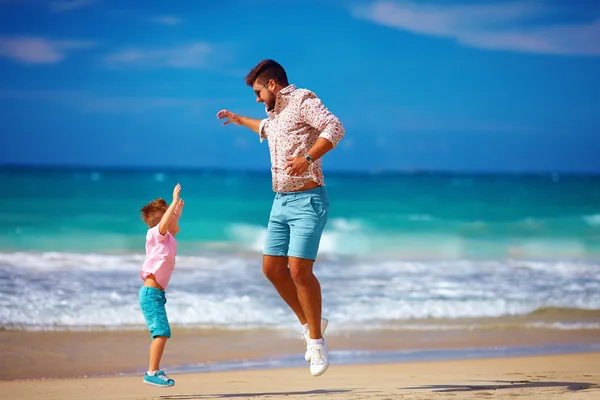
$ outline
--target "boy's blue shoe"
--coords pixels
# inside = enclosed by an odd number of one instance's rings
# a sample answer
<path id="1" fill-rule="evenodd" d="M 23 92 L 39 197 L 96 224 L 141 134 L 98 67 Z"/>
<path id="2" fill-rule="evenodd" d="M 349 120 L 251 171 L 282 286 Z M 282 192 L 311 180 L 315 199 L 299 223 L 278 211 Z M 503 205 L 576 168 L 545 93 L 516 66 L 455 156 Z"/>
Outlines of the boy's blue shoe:
<path id="1" fill-rule="evenodd" d="M 162 370 L 158 370 L 154 375 L 150 375 L 147 373 L 145 373 L 144 378 L 144 383 L 147 384 L 160 387 L 170 387 L 175 385 L 175 381 L 167 376 Z"/>

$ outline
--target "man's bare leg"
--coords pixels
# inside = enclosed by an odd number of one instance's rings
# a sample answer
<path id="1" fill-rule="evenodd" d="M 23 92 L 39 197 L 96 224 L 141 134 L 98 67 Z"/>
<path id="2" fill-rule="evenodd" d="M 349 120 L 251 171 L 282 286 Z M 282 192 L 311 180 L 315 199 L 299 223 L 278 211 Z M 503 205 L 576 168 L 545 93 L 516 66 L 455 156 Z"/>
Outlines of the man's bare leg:
<path id="1" fill-rule="evenodd" d="M 314 260 L 289 257 L 290 272 L 296 286 L 299 299 L 308 321 L 310 340 L 307 340 L 307 354 L 304 359 L 310 360 L 310 371 L 313 376 L 321 376 L 329 367 L 327 346 L 322 336 L 321 325 L 322 301 L 320 284 L 313 273 Z"/>
<path id="2" fill-rule="evenodd" d="M 288 266 L 288 257 L 282 256 L 277 256 L 263 255 L 263 262 L 262 266 L 264 275 L 266 276 L 276 289 L 280 296 L 294 312 L 302 325 L 307 324 L 307 319 L 299 298 L 296 284 L 291 275 Z"/>
<path id="3" fill-rule="evenodd" d="M 293 257 L 289 257 L 289 270 L 297 291 L 297 295 L 308 324 L 311 339 L 322 339 L 321 324 L 322 302 L 320 283 L 313 273 L 314 260 Z"/>

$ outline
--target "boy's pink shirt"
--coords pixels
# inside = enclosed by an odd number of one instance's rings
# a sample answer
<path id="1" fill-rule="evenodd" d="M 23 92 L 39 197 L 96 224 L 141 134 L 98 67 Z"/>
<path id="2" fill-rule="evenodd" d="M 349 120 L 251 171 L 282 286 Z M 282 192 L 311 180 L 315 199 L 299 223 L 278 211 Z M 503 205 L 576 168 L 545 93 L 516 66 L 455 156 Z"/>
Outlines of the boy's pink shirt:
<path id="1" fill-rule="evenodd" d="M 157 225 L 148 230 L 146 237 L 146 258 L 140 272 L 140 276 L 144 281 L 152 273 L 155 277 L 156 282 L 166 290 L 175 266 L 175 259 L 177 247 L 177 243 L 175 237 L 168 232 L 164 235 L 161 235 Z"/>

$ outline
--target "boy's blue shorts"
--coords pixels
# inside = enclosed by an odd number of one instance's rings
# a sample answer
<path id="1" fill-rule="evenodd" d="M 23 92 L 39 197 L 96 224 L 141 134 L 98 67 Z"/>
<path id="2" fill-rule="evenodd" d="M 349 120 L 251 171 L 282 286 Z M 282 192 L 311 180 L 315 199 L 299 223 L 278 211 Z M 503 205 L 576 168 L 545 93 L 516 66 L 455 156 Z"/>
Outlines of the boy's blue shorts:
<path id="1" fill-rule="evenodd" d="M 159 336 L 171 337 L 171 331 L 165 308 L 166 300 L 165 292 L 159 289 L 145 286 L 141 286 L 139 293 L 139 302 L 147 325 L 150 331 L 151 336 L 153 339 Z"/>
<path id="2" fill-rule="evenodd" d="M 274 256 L 287 256 L 315 260 L 317 255 L 322 234 L 328 219 L 329 205 L 329 200 L 326 188 L 322 186 L 310 190 L 295 192 L 276 193 L 273 203 L 268 224 L 264 254 Z"/>

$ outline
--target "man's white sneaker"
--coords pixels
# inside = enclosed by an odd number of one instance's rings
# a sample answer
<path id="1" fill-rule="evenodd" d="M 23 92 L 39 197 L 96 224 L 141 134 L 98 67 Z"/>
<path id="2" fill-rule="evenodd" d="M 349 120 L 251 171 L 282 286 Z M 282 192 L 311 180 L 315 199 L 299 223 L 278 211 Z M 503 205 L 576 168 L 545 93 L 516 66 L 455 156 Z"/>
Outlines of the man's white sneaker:
<path id="1" fill-rule="evenodd" d="M 307 331 L 302 334 L 304 339 L 306 343 L 306 347 L 305 358 L 306 362 L 310 362 L 311 360 L 311 342 L 310 335 L 309 331 Z M 321 322 L 321 333 L 323 336 L 328 325 L 328 319 L 322 317 Z"/>
<path id="2" fill-rule="evenodd" d="M 318 346 L 311 346 L 311 352 L 310 371 L 312 375 L 316 377 L 322 375 L 327 370 L 329 365 L 328 360 L 328 352 L 326 343 L 323 338 L 323 344 Z"/>

